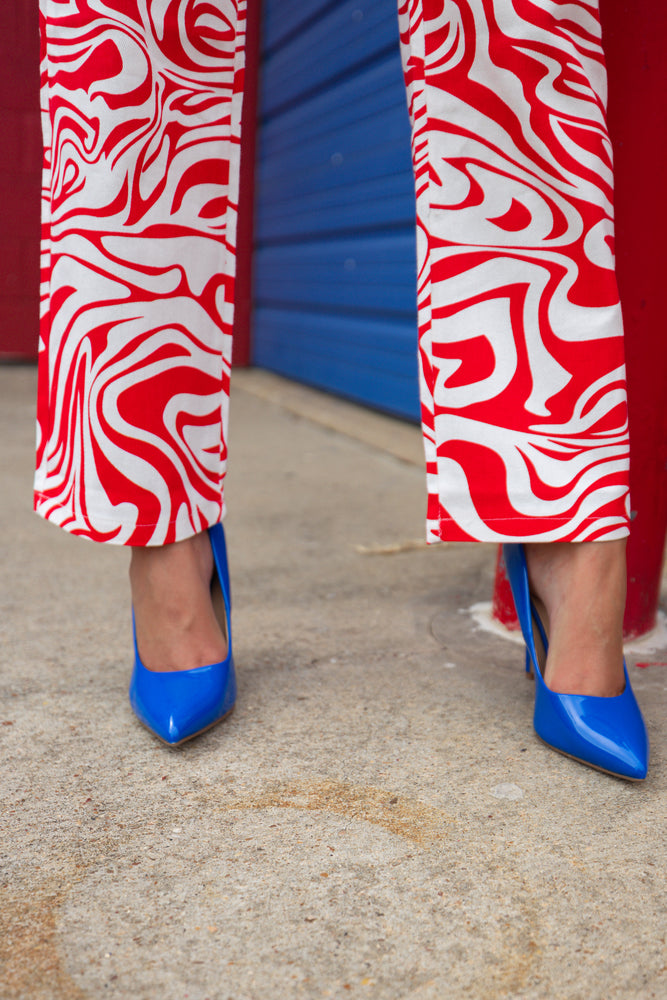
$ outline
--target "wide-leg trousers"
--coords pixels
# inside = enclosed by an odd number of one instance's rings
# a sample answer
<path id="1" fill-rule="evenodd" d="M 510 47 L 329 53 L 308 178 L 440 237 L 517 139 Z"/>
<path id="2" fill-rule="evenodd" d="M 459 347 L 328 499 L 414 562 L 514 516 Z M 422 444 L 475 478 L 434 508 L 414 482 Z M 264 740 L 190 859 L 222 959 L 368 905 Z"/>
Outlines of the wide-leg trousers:
<path id="1" fill-rule="evenodd" d="M 605 114 L 606 78 L 596 0 L 399 0 L 399 28 L 412 132 L 417 214 L 420 385 L 427 473 L 429 539 L 569 541 L 618 538 L 628 534 L 628 439 L 622 323 L 613 263 L 613 171 Z M 42 308 L 35 508 L 68 531 L 98 540 L 135 545 L 157 545 L 189 537 L 223 516 L 244 51 L 245 0 L 41 0 L 44 138 Z"/>

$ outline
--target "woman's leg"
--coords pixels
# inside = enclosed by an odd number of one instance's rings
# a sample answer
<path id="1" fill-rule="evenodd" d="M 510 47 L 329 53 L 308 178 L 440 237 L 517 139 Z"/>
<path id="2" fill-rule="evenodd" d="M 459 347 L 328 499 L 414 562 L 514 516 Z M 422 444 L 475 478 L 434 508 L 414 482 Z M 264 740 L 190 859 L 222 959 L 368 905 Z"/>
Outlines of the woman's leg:
<path id="1" fill-rule="evenodd" d="M 596 0 L 544 4 L 525 0 L 406 0 L 398 5 L 411 120 L 417 194 L 421 387 L 429 493 L 428 528 L 430 539 L 524 541 L 532 585 L 548 610 L 552 641 L 546 679 L 556 690 L 614 695 L 623 684 L 621 630 L 625 580 L 624 539 L 628 532 L 628 441 L 622 325 L 613 261 L 613 174 L 605 116 L 606 80 Z M 572 671 L 575 657 L 585 666 Z"/>
<path id="2" fill-rule="evenodd" d="M 92 7 L 81 0 L 63 5 L 41 0 L 43 121 L 45 142 L 43 201 L 42 323 L 38 411 L 38 456 L 34 507 L 42 516 L 73 533 L 96 540 L 152 549 L 133 554 L 132 581 L 140 646 L 149 666 L 188 666 L 225 646 L 210 605 L 211 551 L 203 530 L 223 517 L 234 282 L 235 238 L 244 48 L 245 0 L 228 0 L 205 11 L 180 0 L 101 0 Z M 175 586 L 183 593 L 175 615 Z"/>

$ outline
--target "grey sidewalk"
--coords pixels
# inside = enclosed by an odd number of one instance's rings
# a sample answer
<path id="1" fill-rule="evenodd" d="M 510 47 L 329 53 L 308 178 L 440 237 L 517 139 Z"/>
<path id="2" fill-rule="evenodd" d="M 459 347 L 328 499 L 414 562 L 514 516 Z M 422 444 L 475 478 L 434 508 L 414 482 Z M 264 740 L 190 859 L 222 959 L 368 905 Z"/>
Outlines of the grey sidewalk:
<path id="1" fill-rule="evenodd" d="M 371 1000 L 537 1000 L 663 1000 L 667 995 L 665 805 L 667 801 L 667 666 L 630 670 L 652 734 L 652 771 L 644 786 L 629 786 L 547 751 L 531 734 L 532 686 L 524 680 L 520 647 L 475 628 L 467 608 L 491 595 L 495 549 L 486 545 L 422 548 L 424 495 L 419 436 L 417 430 L 253 371 L 236 373 L 233 390 L 228 532 L 234 602 L 234 642 L 240 680 L 239 706 L 231 719 L 179 751 L 168 751 L 136 723 L 125 698 L 131 660 L 125 551 L 68 538 L 30 514 L 34 370 L 3 367 L 0 371 L 1 550 L 0 853 L 0 1000 L 279 1000 L 359 997 Z"/>

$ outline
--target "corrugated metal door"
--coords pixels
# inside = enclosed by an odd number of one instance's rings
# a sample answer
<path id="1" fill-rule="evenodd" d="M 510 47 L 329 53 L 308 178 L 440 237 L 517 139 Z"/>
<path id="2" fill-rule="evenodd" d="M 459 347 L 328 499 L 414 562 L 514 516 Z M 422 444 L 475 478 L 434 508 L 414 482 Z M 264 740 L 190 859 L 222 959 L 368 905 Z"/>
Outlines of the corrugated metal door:
<path id="1" fill-rule="evenodd" d="M 408 123 L 400 62 L 396 8 L 393 0 L 264 0 L 259 112 L 253 358 L 256 364 L 400 415 L 419 417 L 416 349 L 414 201 Z"/>

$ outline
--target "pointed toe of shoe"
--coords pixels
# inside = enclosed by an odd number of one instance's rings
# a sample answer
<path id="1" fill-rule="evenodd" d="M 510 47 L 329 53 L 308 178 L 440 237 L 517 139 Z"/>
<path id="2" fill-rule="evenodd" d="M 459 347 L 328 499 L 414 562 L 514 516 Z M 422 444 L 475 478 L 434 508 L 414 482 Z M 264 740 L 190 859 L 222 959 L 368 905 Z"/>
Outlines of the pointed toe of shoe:
<path id="1" fill-rule="evenodd" d="M 537 735 L 547 744 L 560 752 L 608 773 L 631 780 L 640 781 L 647 776 L 649 761 L 649 742 L 644 720 L 631 688 L 626 670 L 626 688 L 618 697 L 599 697 L 553 693 L 539 678 L 536 695 L 534 725 Z"/>
<path id="2" fill-rule="evenodd" d="M 230 655 L 225 661 L 192 670 L 168 672 L 149 671 L 138 659 L 135 663 L 129 690 L 130 703 L 136 715 L 143 724 L 164 742 L 171 746 L 177 746 L 211 727 L 230 713 L 234 706 L 236 694 L 236 684 L 233 660 Z"/>

